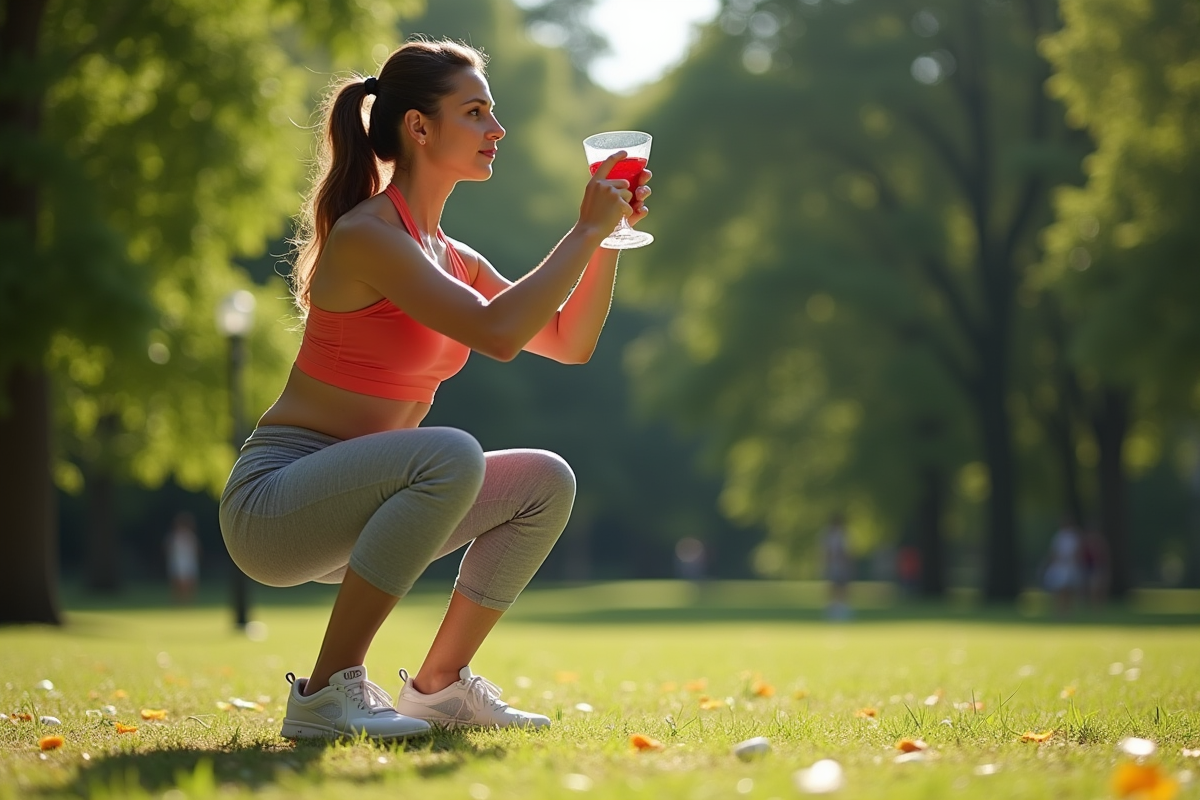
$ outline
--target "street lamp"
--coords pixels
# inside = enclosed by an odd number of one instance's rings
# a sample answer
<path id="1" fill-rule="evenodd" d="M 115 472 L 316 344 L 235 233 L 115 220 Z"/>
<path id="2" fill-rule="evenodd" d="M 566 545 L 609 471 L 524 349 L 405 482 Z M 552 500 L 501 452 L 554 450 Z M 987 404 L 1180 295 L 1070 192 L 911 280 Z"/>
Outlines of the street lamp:
<path id="1" fill-rule="evenodd" d="M 237 290 L 226 296 L 216 308 L 216 326 L 229 343 L 229 397 L 231 417 L 231 438 L 235 453 L 239 451 L 246 435 L 244 428 L 242 375 L 245 359 L 245 338 L 254 325 L 255 296 L 247 290 Z M 236 625 L 241 630 L 245 630 L 248 620 L 248 578 L 231 560 L 233 599 Z"/>

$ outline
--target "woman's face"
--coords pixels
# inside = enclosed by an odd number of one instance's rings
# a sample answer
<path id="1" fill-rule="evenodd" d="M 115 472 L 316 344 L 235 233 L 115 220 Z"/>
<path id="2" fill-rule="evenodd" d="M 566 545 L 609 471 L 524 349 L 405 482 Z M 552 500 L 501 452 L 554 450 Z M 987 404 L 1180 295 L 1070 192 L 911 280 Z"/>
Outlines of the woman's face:
<path id="1" fill-rule="evenodd" d="M 438 118 L 433 124 L 426 145 L 420 146 L 431 163 L 448 172 L 459 180 L 481 181 L 490 178 L 497 151 L 496 144 L 506 133 L 494 114 L 494 104 L 487 81 L 479 72 L 472 68 L 463 68 L 455 79 L 455 89 L 441 101 Z"/>

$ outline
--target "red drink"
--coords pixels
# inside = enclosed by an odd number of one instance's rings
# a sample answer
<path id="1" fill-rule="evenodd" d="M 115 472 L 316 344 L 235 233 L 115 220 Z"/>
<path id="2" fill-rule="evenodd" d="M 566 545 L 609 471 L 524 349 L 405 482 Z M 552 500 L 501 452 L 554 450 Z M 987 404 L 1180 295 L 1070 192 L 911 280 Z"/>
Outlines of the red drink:
<path id="1" fill-rule="evenodd" d="M 618 162 L 609 173 L 608 179 L 622 179 L 630 181 L 630 191 L 638 188 L 640 177 L 647 164 L 647 158 L 627 158 Z M 590 164 L 590 172 L 594 175 L 603 162 L 598 162 Z"/>

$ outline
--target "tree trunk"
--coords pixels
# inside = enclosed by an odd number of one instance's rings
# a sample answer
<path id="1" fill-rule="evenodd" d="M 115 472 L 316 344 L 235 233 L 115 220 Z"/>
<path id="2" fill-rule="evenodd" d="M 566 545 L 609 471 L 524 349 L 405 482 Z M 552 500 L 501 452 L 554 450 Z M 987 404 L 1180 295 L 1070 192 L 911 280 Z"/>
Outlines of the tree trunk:
<path id="1" fill-rule="evenodd" d="M 34 357 L 21 365 L 9 352 L 0 371 L 0 390 L 5 393 L 0 409 L 0 501 L 7 567 L 4 580 L 0 580 L 0 623 L 61 623 L 57 601 L 57 518 L 51 471 L 49 381 L 36 354 L 23 353 Z M 0 56 L 11 66 L 33 67 L 37 63 L 40 28 L 45 9 L 45 0 L 6 0 L 0 13 Z M 12 171 L 0 170 L 0 224 L 23 228 L 32 241 L 36 241 L 38 198 L 36 184 L 21 180 Z M 0 125 L 13 130 L 18 136 L 36 136 L 40 128 L 41 93 L 8 85 L 0 96 Z"/>
<path id="2" fill-rule="evenodd" d="M 1128 540 L 1128 518 L 1127 485 L 1123 461 L 1123 453 L 1130 422 L 1129 396 L 1127 392 L 1109 387 L 1103 390 L 1100 409 L 1093 422 L 1099 451 L 1098 471 L 1099 487 L 1100 527 L 1109 547 L 1110 581 L 1110 597 L 1120 600 L 1126 598 L 1132 585 L 1131 555 Z"/>
<path id="3" fill-rule="evenodd" d="M 17 366 L 10 371 L 3 382 L 9 412 L 0 418 L 0 449 L 5 455 L 0 461 L 0 508 L 4 509 L 3 530 L 7 568 L 0 584 L 0 623 L 38 623 L 61 624 L 57 596 L 58 559 L 56 505 L 52 487 L 48 376 L 42 371 Z"/>
<path id="4" fill-rule="evenodd" d="M 941 470 L 932 466 L 922 468 L 922 495 L 917 514 L 916 544 L 921 558 L 921 566 L 918 591 L 923 598 L 944 598 L 946 588 L 945 573 L 944 542 L 942 530 L 942 521 L 945 509 L 945 480 Z"/>
<path id="5" fill-rule="evenodd" d="M 1021 561 L 1019 545 L 1016 538 L 1014 506 L 1015 502 L 1014 469 L 1011 436 L 1011 424 L 1006 406 L 1005 381 L 999 380 L 992 370 L 985 368 L 985 385 L 978 402 L 985 458 L 989 470 L 990 488 L 987 509 L 987 525 L 984 552 L 984 598 L 989 602 L 1015 602 L 1022 585 L 1020 570 Z"/>

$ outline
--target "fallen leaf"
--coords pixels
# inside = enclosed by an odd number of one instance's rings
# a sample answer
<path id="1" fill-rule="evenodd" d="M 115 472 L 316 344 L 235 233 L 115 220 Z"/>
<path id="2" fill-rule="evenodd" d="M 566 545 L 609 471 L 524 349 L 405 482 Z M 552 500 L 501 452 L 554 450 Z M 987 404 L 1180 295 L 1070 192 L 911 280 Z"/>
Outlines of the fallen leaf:
<path id="1" fill-rule="evenodd" d="M 876 718 L 878 714 L 877 710 L 872 707 L 864 707 L 854 711 L 854 716 L 857 718 Z"/>
<path id="2" fill-rule="evenodd" d="M 692 692 L 703 692 L 707 687 L 707 678 L 699 678 L 685 682 L 684 686 L 685 690 Z"/>
<path id="3" fill-rule="evenodd" d="M 650 737 L 643 734 L 632 734 L 630 737 L 630 744 L 632 748 L 639 751 L 656 750 L 660 750 L 665 747 L 662 743 Z"/>
<path id="4" fill-rule="evenodd" d="M 1133 797 L 1139 800 L 1171 800 L 1178 791 L 1178 783 L 1167 777 L 1154 765 L 1141 765 L 1127 761 L 1119 766 L 1113 776 L 1112 784 L 1114 793 L 1119 797 Z"/>
<path id="5" fill-rule="evenodd" d="M 1029 742 L 1042 743 L 1047 741 L 1054 735 L 1055 731 L 1051 730 L 1040 733 L 1027 732 L 1022 735 L 1020 741 L 1025 742 Z"/>
<path id="6" fill-rule="evenodd" d="M 167 715 L 167 711 L 164 709 L 155 709 L 143 708 L 140 712 L 141 718 L 144 720 L 164 720 Z"/>
<path id="7" fill-rule="evenodd" d="M 904 753 L 908 753 L 927 750 L 928 746 L 927 743 L 920 739 L 913 740 L 905 738 L 898 741 L 895 745 L 896 749 Z"/>
<path id="8" fill-rule="evenodd" d="M 768 698 L 774 696 L 776 690 L 774 686 L 760 679 L 756 679 L 751 685 L 750 689 L 751 693 L 757 696 Z"/>
<path id="9" fill-rule="evenodd" d="M 64 745 L 65 741 L 63 736 L 59 735 L 45 736 L 39 739 L 39 747 L 42 752 L 56 749 Z"/>
<path id="10" fill-rule="evenodd" d="M 139 727 L 135 725 L 128 725 L 118 722 L 114 724 L 117 734 L 136 733 Z"/>
<path id="11" fill-rule="evenodd" d="M 699 706 L 701 710 L 712 710 L 725 708 L 726 704 L 722 699 L 712 698 L 706 695 L 702 695 L 699 699 Z"/>
<path id="12" fill-rule="evenodd" d="M 117 689 L 112 694 L 113 698 L 118 699 L 125 699 L 129 696 L 126 691 L 122 689 Z"/>
<path id="13" fill-rule="evenodd" d="M 17 713 L 13 713 L 8 716 L 14 721 L 23 722 L 27 722 L 32 721 L 32 715 L 28 713 L 19 712 Z"/>

